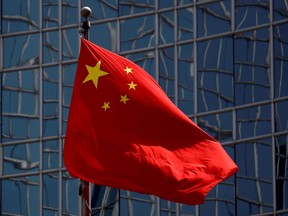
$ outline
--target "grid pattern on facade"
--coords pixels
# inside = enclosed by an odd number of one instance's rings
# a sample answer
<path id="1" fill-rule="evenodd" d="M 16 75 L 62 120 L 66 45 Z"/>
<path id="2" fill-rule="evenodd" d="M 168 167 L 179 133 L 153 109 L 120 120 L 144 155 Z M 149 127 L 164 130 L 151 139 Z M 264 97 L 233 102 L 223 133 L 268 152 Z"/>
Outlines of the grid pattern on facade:
<path id="1" fill-rule="evenodd" d="M 79 49 L 80 7 L 88 5 L 92 10 L 90 40 L 104 47 L 130 59 L 142 67 L 156 79 L 172 101 L 188 116 L 204 130 L 222 143 L 225 149 L 236 162 L 240 171 L 233 177 L 216 186 L 208 195 L 205 204 L 197 206 L 189 206 L 166 201 L 153 196 L 91 185 L 91 205 L 93 215 L 271 215 L 284 215 L 288 213 L 288 117 L 287 113 L 288 103 L 288 0 L 224 0 L 220 1 L 166 0 L 111 0 L 107 1 L 77 0 L 17 0 L 12 3 L 8 0 L 2 0 L 1 7 L 0 65 L 1 71 L 1 85 L 0 202 L 1 215 L 77 215 L 82 211 L 78 194 L 79 180 L 71 177 L 66 171 L 63 162 L 63 145 Z"/>

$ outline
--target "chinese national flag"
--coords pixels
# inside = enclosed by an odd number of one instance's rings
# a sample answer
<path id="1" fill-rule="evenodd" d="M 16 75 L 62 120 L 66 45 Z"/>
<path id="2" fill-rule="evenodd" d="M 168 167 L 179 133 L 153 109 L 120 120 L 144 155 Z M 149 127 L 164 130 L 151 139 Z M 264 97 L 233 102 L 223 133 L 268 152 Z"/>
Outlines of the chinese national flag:
<path id="1" fill-rule="evenodd" d="M 215 185 L 234 174 L 238 168 L 219 143 L 202 130 L 175 106 L 151 76 L 141 68 L 131 61 L 98 46 L 82 38 L 81 47 L 71 104 L 64 148 L 64 159 L 67 169 L 72 176 L 97 184 L 153 195 L 172 201 L 192 205 L 203 203 L 206 195 Z"/>

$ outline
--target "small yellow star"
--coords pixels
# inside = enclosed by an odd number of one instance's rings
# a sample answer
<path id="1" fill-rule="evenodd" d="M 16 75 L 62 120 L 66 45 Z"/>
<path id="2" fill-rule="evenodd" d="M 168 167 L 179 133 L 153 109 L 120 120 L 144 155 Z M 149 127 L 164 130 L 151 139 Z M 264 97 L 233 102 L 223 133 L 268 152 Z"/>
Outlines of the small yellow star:
<path id="1" fill-rule="evenodd" d="M 133 73 L 132 70 L 134 68 L 130 68 L 126 66 L 127 67 L 123 70 L 126 71 L 127 74 L 132 73 Z"/>
<path id="2" fill-rule="evenodd" d="M 134 88 L 138 85 L 136 84 L 134 84 L 133 81 L 130 83 L 128 83 L 129 87 L 129 89 L 133 89 L 136 90 L 136 88 Z"/>
<path id="3" fill-rule="evenodd" d="M 92 80 L 96 88 L 98 87 L 98 81 L 99 77 L 110 74 L 100 69 L 101 61 L 98 61 L 96 65 L 94 67 L 88 66 L 90 65 L 85 65 L 88 71 L 88 74 L 85 79 L 82 83 L 84 83 L 88 81 Z"/>
<path id="4" fill-rule="evenodd" d="M 106 111 L 109 107 L 110 108 L 109 104 L 111 103 L 109 102 L 106 103 L 105 101 L 104 104 L 101 108 L 102 108 Z"/>
<path id="5" fill-rule="evenodd" d="M 120 102 L 123 102 L 125 105 L 127 101 L 131 99 L 127 98 L 127 95 L 121 96 L 123 95 L 120 95 L 121 99 Z"/>

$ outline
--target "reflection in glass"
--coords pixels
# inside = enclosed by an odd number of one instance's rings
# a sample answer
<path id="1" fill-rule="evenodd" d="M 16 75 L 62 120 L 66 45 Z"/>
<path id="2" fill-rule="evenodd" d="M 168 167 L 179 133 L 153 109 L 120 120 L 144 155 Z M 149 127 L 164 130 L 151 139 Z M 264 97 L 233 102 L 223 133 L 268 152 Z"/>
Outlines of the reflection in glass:
<path id="1" fill-rule="evenodd" d="M 62 108 L 62 134 L 64 134 L 66 133 L 66 129 L 68 118 L 69 110 L 72 94 L 73 89 L 74 81 L 76 70 L 76 63 L 72 64 L 63 65 L 62 70 L 62 102 L 61 100 Z"/>
<path id="2" fill-rule="evenodd" d="M 194 80 L 195 74 L 193 52 L 193 44 L 187 44 L 178 47 L 178 107 L 187 115 L 192 115 L 194 112 L 194 105 L 195 101 L 194 96 Z"/>
<path id="3" fill-rule="evenodd" d="M 91 198 L 91 203 L 92 215 L 119 215 L 119 190 L 117 189 L 91 184 L 91 189 L 92 193 Z"/>
<path id="4" fill-rule="evenodd" d="M 43 180 L 42 192 L 43 202 L 42 210 L 44 215 L 54 215 L 58 213 L 58 199 L 59 199 L 57 195 L 58 193 L 59 178 L 58 173 L 55 173 L 43 174 L 42 180 Z"/>
<path id="5" fill-rule="evenodd" d="M 286 37 L 288 34 L 288 24 L 281 24 L 283 25 L 278 25 L 274 27 L 274 58 L 274 79 L 275 85 L 274 89 L 275 93 L 275 97 L 279 97 L 288 96 L 288 72 L 287 74 L 288 68 L 288 38 Z"/>
<path id="6" fill-rule="evenodd" d="M 61 182 L 62 180 L 62 207 L 63 215 L 78 215 L 78 211 L 79 205 L 78 207 L 79 201 L 79 179 L 72 178 L 68 173 L 69 172 L 63 172 Z"/>
<path id="7" fill-rule="evenodd" d="M 231 30 L 231 1 L 219 1 L 218 2 L 205 5 L 201 5 L 197 7 L 197 25 L 198 35 L 199 37 L 206 36 L 219 33 L 227 32 Z"/>
<path id="8" fill-rule="evenodd" d="M 117 29 L 116 22 L 109 22 L 101 24 L 93 25 L 92 25 L 89 36 L 91 41 L 96 44 L 100 46 L 113 52 L 116 52 L 117 50 L 117 38 L 119 34 L 117 31 Z"/>
<path id="9" fill-rule="evenodd" d="M 288 163 L 288 149 L 287 145 L 288 141 L 288 137 L 287 135 L 283 135 L 275 138 L 275 152 L 276 160 L 275 158 L 276 168 L 276 196 L 277 210 L 283 209 L 287 209 L 288 207 L 288 193 L 287 189 L 288 185 L 288 171 L 287 167 Z"/>
<path id="10" fill-rule="evenodd" d="M 79 54 L 79 48 L 80 42 L 79 44 L 80 39 L 79 34 L 75 32 L 78 32 L 78 28 L 71 28 L 73 29 L 68 29 L 62 30 L 62 60 L 66 60 L 77 59 Z"/>
<path id="11" fill-rule="evenodd" d="M 79 13 L 78 6 L 78 0 L 63 0 L 61 1 L 62 3 L 62 25 L 73 24 L 78 22 L 78 16 L 76 16 L 74 15 Z"/>
<path id="12" fill-rule="evenodd" d="M 170 12 L 164 12 L 159 14 L 159 43 L 162 44 L 170 43 L 174 42 L 174 24 L 175 26 L 174 17 L 174 12 L 172 11 L 168 11 Z"/>
<path id="13" fill-rule="evenodd" d="M 25 176 L 24 177 L 5 179 L 2 180 L 2 215 L 8 215 L 39 215 L 39 176 Z"/>
<path id="14" fill-rule="evenodd" d="M 235 8 L 236 16 L 236 29 L 241 29 L 262 24 L 269 23 L 269 15 L 270 17 L 269 10 L 269 0 L 260 0 L 262 1 L 256 0 L 237 0 L 239 1 L 235 1 L 235 5 L 236 9 Z"/>
<path id="15" fill-rule="evenodd" d="M 58 62 L 59 60 L 59 32 L 57 31 L 51 31 L 53 32 L 49 32 L 43 33 L 43 63 L 47 63 Z"/>
<path id="16" fill-rule="evenodd" d="M 269 33 L 268 29 L 261 29 L 250 32 L 246 32 L 235 36 L 235 50 L 237 50 L 235 53 L 235 93 L 237 96 L 235 99 L 236 105 L 238 105 L 267 100 L 270 98 L 270 72 L 269 67 L 270 63 L 269 54 Z"/>
<path id="17" fill-rule="evenodd" d="M 58 67 L 48 67 L 43 69 L 43 135 L 45 136 L 49 136 L 58 135 L 58 120 L 59 111 L 58 90 L 58 81 L 59 77 L 58 72 Z"/>
<path id="18" fill-rule="evenodd" d="M 220 109 L 230 107 L 234 104 L 234 97 L 233 74 L 233 56 L 229 53 L 233 52 L 233 43 L 232 39 L 228 37 L 224 37 L 210 40 L 202 42 L 198 44 L 198 100 L 198 106 L 199 112 L 203 112 L 211 110 Z"/>
<path id="19" fill-rule="evenodd" d="M 140 194 L 138 193 L 127 191 L 120 190 L 120 215 L 132 215 L 147 216 L 145 215 L 156 216 L 157 214 L 156 201 L 156 197 L 151 195 Z"/>
<path id="20" fill-rule="evenodd" d="M 190 8 L 179 9 L 178 12 L 178 36 L 177 36 L 179 41 L 184 40 L 192 40 L 190 39 L 194 38 L 193 23 L 193 18 L 194 20 L 193 13 L 193 8 L 192 7 Z"/>
<path id="21" fill-rule="evenodd" d="M 268 105 L 258 106 L 245 109 L 238 110 L 236 114 L 237 116 L 236 125 L 237 123 L 237 139 L 239 139 L 258 136 L 267 134 L 271 133 L 271 108 L 270 104 Z"/>
<path id="22" fill-rule="evenodd" d="M 124 20 L 120 22 L 120 39 L 121 51 L 150 47 L 155 45 L 155 26 L 154 15 L 148 15 L 146 16 L 140 17 Z"/>
<path id="23" fill-rule="evenodd" d="M 217 140 L 221 142 L 230 140 L 231 141 L 233 136 L 232 133 L 233 129 L 232 128 L 232 113 L 230 112 L 228 113 L 223 113 L 211 115 L 207 116 L 199 117 L 197 121 L 198 126 L 199 126 L 210 135 Z"/>
<path id="24" fill-rule="evenodd" d="M 267 212 L 271 212 L 273 209 L 273 183 L 272 171 L 273 167 L 271 162 L 272 160 L 272 150 L 271 139 L 267 139 L 263 140 L 259 140 L 252 142 L 248 142 L 240 143 L 236 145 L 236 162 L 239 167 L 239 170 L 237 174 L 237 206 L 238 204 L 237 212 L 241 215 L 247 215 L 258 214 Z"/>
<path id="25" fill-rule="evenodd" d="M 26 35 L 16 36 L 4 38 L 3 41 L 3 51 L 6 55 L 3 55 L 3 62 L 4 68 L 14 67 L 18 67 L 28 65 L 30 66 L 39 64 L 39 43 L 39 34 L 28 34 Z"/>
<path id="26" fill-rule="evenodd" d="M 287 131 L 288 129 L 288 114 L 287 110 L 288 106 L 288 102 L 287 100 L 285 101 L 275 103 L 275 131 L 278 132 L 283 131 Z"/>
<path id="27" fill-rule="evenodd" d="M 131 14 L 135 14 L 138 13 L 151 11 L 155 9 L 155 0 L 139 0 L 135 1 L 123 0 L 119 0 L 119 8 L 120 16 Z"/>
<path id="28" fill-rule="evenodd" d="M 59 19 L 58 16 L 58 0 L 42 0 L 42 12 L 43 28 L 55 27 L 58 26 Z"/>
<path id="29" fill-rule="evenodd" d="M 1 1 L 2 11 L 1 10 L 2 14 L 1 20 L 2 24 L 2 33 L 8 33 L 26 31 L 37 29 L 39 28 L 39 1 L 32 0 L 20 1 L 13 1 L 13 5 L 11 0 L 3 0 Z"/>
<path id="30" fill-rule="evenodd" d="M 43 164 L 42 168 L 45 169 L 54 169 L 58 168 L 59 164 L 59 146 L 58 139 L 56 140 L 51 140 L 43 141 L 42 147 L 43 149 L 42 157 Z"/>
<path id="31" fill-rule="evenodd" d="M 172 47 L 168 48 L 159 50 L 159 83 L 160 85 L 171 100 L 174 102 L 175 96 L 175 89 L 174 91 L 175 85 L 175 79 L 174 60 L 174 47 Z"/>
<path id="32" fill-rule="evenodd" d="M 3 142 L 7 141 L 23 139 L 34 138 L 39 136 L 39 79 L 39 69 L 30 69 L 32 70 L 27 70 L 11 72 L 2 74 L 2 100 L 6 102 L 2 104 L 2 123 L 3 121 L 2 130 L 2 134 L 1 134 Z"/>
<path id="33" fill-rule="evenodd" d="M 24 173 L 27 172 L 35 171 L 39 170 L 39 143 L 26 143 L 24 144 L 12 145 L 8 145 L 3 147 L 3 173 L 6 174 Z"/>
<path id="34" fill-rule="evenodd" d="M 286 18 L 288 18 L 288 7 L 287 0 L 274 0 L 273 3 L 274 12 L 273 10 L 274 20 L 288 19 Z"/>

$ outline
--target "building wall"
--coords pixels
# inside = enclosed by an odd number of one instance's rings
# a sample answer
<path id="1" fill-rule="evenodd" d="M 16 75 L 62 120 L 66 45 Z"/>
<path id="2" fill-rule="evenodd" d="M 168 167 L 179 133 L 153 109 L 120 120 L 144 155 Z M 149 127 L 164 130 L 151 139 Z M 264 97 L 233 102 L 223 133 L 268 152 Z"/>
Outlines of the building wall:
<path id="1" fill-rule="evenodd" d="M 110 0 L 106 1 L 82 0 L 1 0 L 0 66 L 1 80 L 0 208 L 2 215 L 79 215 L 81 211 L 81 203 L 78 194 L 79 180 L 69 176 L 63 163 L 63 145 L 80 43 L 79 32 L 81 20 L 80 13 L 81 6 L 89 6 L 92 10 L 90 37 L 91 41 L 120 54 L 132 60 L 141 66 L 157 80 L 169 97 L 180 109 L 203 129 L 222 143 L 225 149 L 236 162 L 239 167 L 238 173 L 213 189 L 208 195 L 205 204 L 197 206 L 190 206 L 169 202 L 153 196 L 139 194 L 127 191 L 91 185 L 91 204 L 93 215 L 178 215 L 288 215 L 288 31 L 288 0 L 225 0 L 221 1 L 203 0 Z"/>

